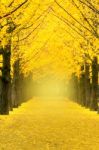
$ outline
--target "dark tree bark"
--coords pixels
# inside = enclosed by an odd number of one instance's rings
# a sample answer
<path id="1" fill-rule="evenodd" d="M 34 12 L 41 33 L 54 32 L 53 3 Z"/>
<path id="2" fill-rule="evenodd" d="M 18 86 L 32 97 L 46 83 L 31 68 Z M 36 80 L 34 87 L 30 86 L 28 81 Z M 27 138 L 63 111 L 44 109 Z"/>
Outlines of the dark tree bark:
<path id="1" fill-rule="evenodd" d="M 10 68 L 11 68 L 10 65 L 11 51 L 11 47 L 10 42 L 9 44 L 5 46 L 3 54 L 3 61 L 2 76 L 2 91 L 1 106 L 0 113 L 3 114 L 9 114 L 9 108 L 11 107 L 10 103 L 11 105 L 11 83 Z"/>
<path id="2" fill-rule="evenodd" d="M 94 57 L 92 63 L 92 92 L 91 101 L 91 105 L 90 106 L 91 110 L 93 110 L 97 111 L 98 109 L 98 61 L 97 57 Z"/>
<path id="3" fill-rule="evenodd" d="M 80 94 L 79 92 L 80 96 L 80 102 L 82 106 L 85 106 L 86 104 L 86 100 L 85 87 L 85 77 L 84 66 L 85 65 L 81 66 L 81 72 L 82 72 L 80 76 L 79 87 L 79 88 Z"/>
<path id="4" fill-rule="evenodd" d="M 85 90 L 86 102 L 85 106 L 88 107 L 90 106 L 90 102 L 91 102 L 90 98 L 92 97 L 90 97 L 91 91 L 90 78 L 90 65 L 87 63 L 85 63 Z"/>
<path id="5" fill-rule="evenodd" d="M 17 107 L 21 105 L 21 91 L 20 84 L 22 84 L 22 81 L 20 79 L 20 72 L 19 63 L 19 59 L 15 61 L 13 68 L 14 68 L 14 72 L 13 83 L 13 93 L 14 91 L 13 95 L 14 93 L 14 98 L 13 103 L 14 107 Z"/>

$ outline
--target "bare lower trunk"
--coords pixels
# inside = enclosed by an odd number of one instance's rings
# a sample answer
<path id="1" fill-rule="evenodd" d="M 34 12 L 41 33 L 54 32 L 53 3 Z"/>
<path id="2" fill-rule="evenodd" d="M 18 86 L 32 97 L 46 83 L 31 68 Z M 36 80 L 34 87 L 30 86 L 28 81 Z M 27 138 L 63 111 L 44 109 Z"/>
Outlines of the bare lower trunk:
<path id="1" fill-rule="evenodd" d="M 94 57 L 92 64 L 92 92 L 91 105 L 91 107 L 90 105 L 91 109 L 96 111 L 98 108 L 98 95 L 97 97 L 98 93 L 98 62 L 97 57 Z"/>
<path id="2" fill-rule="evenodd" d="M 85 79 L 84 66 L 82 66 L 81 69 L 82 72 L 80 76 L 80 80 L 79 83 L 80 81 L 79 85 L 80 97 L 80 102 L 82 106 L 85 106 L 86 105 L 86 101 L 85 88 Z"/>
<path id="3" fill-rule="evenodd" d="M 89 107 L 90 105 L 90 100 L 91 102 L 90 97 L 91 99 L 90 95 L 91 93 L 90 89 L 91 91 L 90 82 L 90 70 L 89 72 L 90 68 L 90 67 L 88 63 L 85 63 L 85 89 L 86 101 L 86 105 L 85 103 L 86 107 Z"/>
<path id="4" fill-rule="evenodd" d="M 21 101 L 19 100 L 21 100 L 20 95 L 21 91 L 20 90 L 20 81 L 21 83 L 20 79 L 20 75 L 19 71 L 20 73 L 19 66 L 19 60 L 16 60 L 13 67 L 14 67 L 14 72 L 13 85 L 14 99 L 14 107 L 17 107 L 21 105 Z"/>
<path id="5" fill-rule="evenodd" d="M 6 45 L 6 46 L 3 53 L 3 61 L 2 76 L 2 91 L 1 106 L 1 111 L 0 109 L 2 115 L 3 114 L 9 114 L 9 109 L 11 106 L 10 107 L 11 101 L 10 97 L 11 99 L 11 89 L 10 91 L 11 87 L 11 83 L 10 68 L 10 64 L 11 50 L 11 45 L 9 44 L 10 45 Z"/>

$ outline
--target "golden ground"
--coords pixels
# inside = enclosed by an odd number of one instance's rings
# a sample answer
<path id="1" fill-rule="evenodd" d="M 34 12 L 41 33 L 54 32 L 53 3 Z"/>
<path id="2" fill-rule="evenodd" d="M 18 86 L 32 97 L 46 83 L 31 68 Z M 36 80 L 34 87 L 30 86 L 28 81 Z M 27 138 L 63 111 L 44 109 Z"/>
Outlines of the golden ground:
<path id="1" fill-rule="evenodd" d="M 83 108 L 76 104 L 68 100 L 62 98 L 58 99 L 50 100 L 52 99 L 42 99 L 36 98 L 28 102 L 23 104 L 19 109 L 15 109 L 11 112 L 9 116 L 0 116 L 0 150 L 99 150 L 99 116 L 96 112 L 92 112 L 88 110 Z"/>

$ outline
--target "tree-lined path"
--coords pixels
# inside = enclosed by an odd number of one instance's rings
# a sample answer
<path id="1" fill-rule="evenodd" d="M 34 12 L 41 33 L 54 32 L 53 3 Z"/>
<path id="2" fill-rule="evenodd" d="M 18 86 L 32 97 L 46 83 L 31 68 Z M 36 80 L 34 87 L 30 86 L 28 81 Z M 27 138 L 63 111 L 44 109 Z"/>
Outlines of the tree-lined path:
<path id="1" fill-rule="evenodd" d="M 54 150 L 98 150 L 99 148 L 99 117 L 97 113 L 92 111 L 92 112 L 82 107 L 77 104 L 70 101 L 66 99 L 60 98 L 48 99 L 44 99 L 34 98 L 34 99 L 22 104 L 22 105 L 19 109 L 15 109 L 11 112 L 9 116 L 0 116 L 0 150 Z"/>
<path id="2" fill-rule="evenodd" d="M 0 114 L 9 114 L 9 111 L 16 107 L 20 106 L 23 102 L 31 98 L 35 93 L 35 89 L 40 83 L 47 79 L 49 83 L 51 77 L 54 81 L 60 84 L 61 80 L 64 84 L 63 93 L 68 86 L 68 95 L 71 99 L 75 101 L 81 105 L 92 110 L 98 111 L 99 87 L 99 0 L 45 0 L 0 0 L 0 66 Z M 56 83 L 52 85 L 55 87 Z"/>
<path id="3" fill-rule="evenodd" d="M 99 75 L 99 0 L 0 0 L 0 150 L 99 150 Z M 42 97 L 46 96 L 55 97 L 50 99 Z M 42 98 L 31 98 L 37 96 Z M 62 96 L 62 98 L 58 97 Z"/>

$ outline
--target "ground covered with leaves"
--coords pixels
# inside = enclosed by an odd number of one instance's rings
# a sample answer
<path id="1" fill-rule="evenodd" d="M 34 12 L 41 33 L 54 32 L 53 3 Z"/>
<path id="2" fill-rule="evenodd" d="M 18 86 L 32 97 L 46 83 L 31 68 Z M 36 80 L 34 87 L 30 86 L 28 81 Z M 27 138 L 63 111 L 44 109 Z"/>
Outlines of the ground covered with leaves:
<path id="1" fill-rule="evenodd" d="M 22 105 L 19 109 L 15 109 L 11 112 L 9 116 L 0 116 L 0 150 L 99 150 L 99 116 L 96 112 L 92 112 L 68 100 L 61 98 L 55 99 L 53 100 L 52 98 L 48 99 L 42 99 L 37 98 L 33 99 L 28 102 L 23 104 Z"/>

